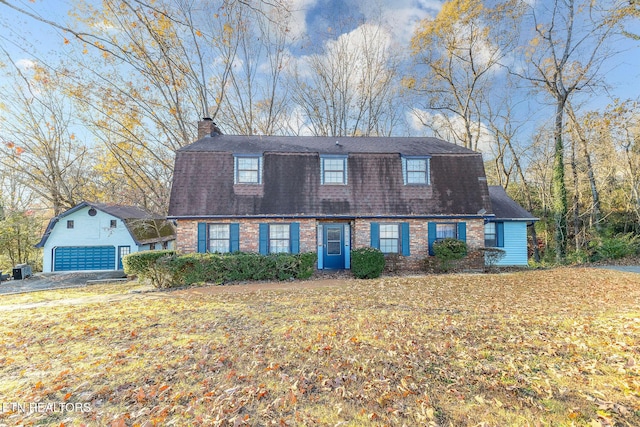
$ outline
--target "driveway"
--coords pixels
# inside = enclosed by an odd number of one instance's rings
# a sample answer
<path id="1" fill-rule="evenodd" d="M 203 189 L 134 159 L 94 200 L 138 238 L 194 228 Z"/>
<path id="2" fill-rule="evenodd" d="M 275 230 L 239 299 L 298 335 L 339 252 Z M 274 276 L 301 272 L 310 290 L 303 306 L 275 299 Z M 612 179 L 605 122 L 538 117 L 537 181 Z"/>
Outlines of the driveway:
<path id="1" fill-rule="evenodd" d="M 616 270 L 618 271 L 627 272 L 640 273 L 640 266 L 638 265 L 633 266 L 631 265 L 627 266 L 617 265 L 608 265 L 606 266 L 598 266 L 597 268 Z"/>
<path id="2" fill-rule="evenodd" d="M 0 282 L 0 294 L 11 294 L 56 289 L 79 287 L 101 282 L 122 279 L 126 277 L 123 271 L 117 271 L 87 272 L 65 273 L 38 273 L 24 280 L 12 280 Z"/>

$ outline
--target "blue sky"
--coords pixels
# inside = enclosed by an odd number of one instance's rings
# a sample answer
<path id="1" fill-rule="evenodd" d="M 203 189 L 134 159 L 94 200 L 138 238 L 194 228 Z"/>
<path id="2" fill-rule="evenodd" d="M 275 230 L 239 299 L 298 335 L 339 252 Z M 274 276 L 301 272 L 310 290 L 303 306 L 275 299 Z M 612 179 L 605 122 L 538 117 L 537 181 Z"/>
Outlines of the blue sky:
<path id="1" fill-rule="evenodd" d="M 393 42 L 400 48 L 406 47 L 417 22 L 421 19 L 436 15 L 442 2 L 437 0 L 292 0 L 293 22 L 292 33 L 299 35 L 322 33 L 334 39 L 343 33 L 352 31 L 366 20 L 375 19 L 391 30 Z M 61 31 L 16 12 L 4 5 L 0 5 L 0 44 L 11 53 L 14 60 L 46 60 L 54 56 L 56 62 L 65 60 L 61 49 L 63 35 Z M 610 87 L 609 93 L 601 92 L 597 95 L 589 94 L 582 97 L 581 101 L 586 102 L 592 108 L 603 108 L 613 97 L 638 99 L 640 95 L 640 52 L 639 41 L 623 40 L 615 47 L 623 53 L 610 60 L 602 70 Z M 10 2 L 52 21 L 65 22 L 72 0 L 10 0 Z M 636 22 L 630 29 L 640 34 L 640 22 Z M 546 120 L 543 116 L 539 120 Z"/>

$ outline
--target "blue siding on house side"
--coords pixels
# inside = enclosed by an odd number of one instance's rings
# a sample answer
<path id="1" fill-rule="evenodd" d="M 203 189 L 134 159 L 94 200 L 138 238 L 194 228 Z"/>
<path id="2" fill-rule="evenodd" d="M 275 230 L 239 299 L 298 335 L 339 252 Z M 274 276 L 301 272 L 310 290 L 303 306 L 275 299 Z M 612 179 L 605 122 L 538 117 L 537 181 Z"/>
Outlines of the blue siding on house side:
<path id="1" fill-rule="evenodd" d="M 528 265 L 527 240 L 527 227 L 526 222 L 516 221 L 511 222 L 504 222 L 504 231 L 503 236 L 504 246 L 502 247 L 506 252 L 505 257 L 496 265 L 503 266 L 524 266 Z"/>

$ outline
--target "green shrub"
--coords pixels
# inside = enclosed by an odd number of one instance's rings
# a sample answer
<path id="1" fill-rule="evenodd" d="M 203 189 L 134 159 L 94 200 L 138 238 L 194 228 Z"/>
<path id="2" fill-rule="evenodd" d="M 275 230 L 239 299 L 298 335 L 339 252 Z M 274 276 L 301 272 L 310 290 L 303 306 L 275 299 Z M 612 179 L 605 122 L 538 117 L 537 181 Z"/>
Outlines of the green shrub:
<path id="1" fill-rule="evenodd" d="M 453 262 L 461 259 L 465 257 L 467 253 L 467 246 L 465 242 L 454 238 L 445 238 L 445 239 L 434 242 L 433 247 L 433 251 L 437 259 L 439 259 L 441 264 L 441 269 L 446 272 L 452 268 Z"/>
<path id="2" fill-rule="evenodd" d="M 594 252 L 593 259 L 594 261 L 605 260 L 614 260 L 637 254 L 640 247 L 640 242 L 638 236 L 630 233 L 610 237 L 606 237 L 599 240 L 592 244 Z"/>
<path id="3" fill-rule="evenodd" d="M 351 253 L 351 269 L 352 273 L 356 278 L 367 279 L 376 278 L 380 276 L 385 266 L 385 258 L 382 252 L 378 249 L 367 247 L 353 250 Z"/>
<path id="4" fill-rule="evenodd" d="M 156 251 L 142 251 L 129 254 L 123 257 L 123 266 L 125 274 L 130 275 L 135 275 L 143 277 L 151 265 L 155 264 L 158 259 L 167 256 L 171 256 L 175 255 L 175 251 L 169 250 L 158 250 Z"/>
<path id="5" fill-rule="evenodd" d="M 286 280 L 294 278 L 303 279 L 310 277 L 314 274 L 317 257 L 315 253 L 262 255 L 254 253 L 238 253 L 231 254 L 205 253 L 195 253 L 178 256 L 170 253 L 155 257 L 149 256 L 145 258 L 145 262 L 138 260 L 136 265 L 139 276 L 149 280 L 155 287 L 162 288 L 200 283 L 210 283 L 219 284 L 229 282 L 249 280 Z"/>

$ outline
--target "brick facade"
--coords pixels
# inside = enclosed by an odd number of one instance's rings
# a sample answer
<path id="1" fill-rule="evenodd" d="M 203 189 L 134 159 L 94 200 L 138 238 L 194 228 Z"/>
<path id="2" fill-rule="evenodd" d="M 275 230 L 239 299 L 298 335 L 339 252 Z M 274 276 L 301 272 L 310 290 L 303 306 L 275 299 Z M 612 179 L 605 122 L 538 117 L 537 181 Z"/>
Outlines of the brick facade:
<path id="1" fill-rule="evenodd" d="M 419 270 L 423 259 L 428 256 L 428 222 L 451 223 L 457 223 L 463 220 L 393 219 L 376 218 L 376 219 L 335 220 L 334 222 L 349 223 L 351 228 L 351 247 L 355 249 L 370 246 L 370 231 L 372 222 L 385 223 L 397 223 L 408 222 L 410 231 L 410 257 L 401 257 L 400 268 L 407 270 Z M 317 234 L 317 225 L 327 223 L 332 221 L 319 221 L 315 219 L 215 219 L 205 222 L 222 224 L 235 223 L 240 223 L 240 252 L 259 252 L 259 224 L 264 223 L 272 224 L 298 222 L 300 226 L 300 252 L 316 252 L 320 238 Z M 180 253 L 189 253 L 197 251 L 198 223 L 204 221 L 190 220 L 178 220 L 176 247 Z M 466 227 L 466 241 L 470 252 L 484 246 L 484 221 L 480 218 L 475 219 L 465 219 Z"/>

